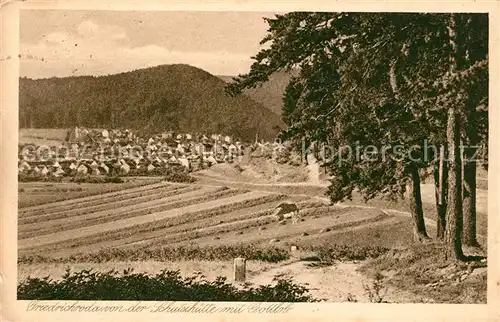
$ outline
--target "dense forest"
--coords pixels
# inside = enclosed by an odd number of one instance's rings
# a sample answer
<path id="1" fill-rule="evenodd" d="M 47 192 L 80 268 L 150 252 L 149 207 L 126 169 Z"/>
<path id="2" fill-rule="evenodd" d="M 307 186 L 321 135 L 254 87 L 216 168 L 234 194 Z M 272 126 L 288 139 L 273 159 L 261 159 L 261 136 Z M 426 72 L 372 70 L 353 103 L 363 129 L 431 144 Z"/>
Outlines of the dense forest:
<path id="1" fill-rule="evenodd" d="M 287 86 L 292 77 L 297 75 L 298 71 L 289 71 L 287 72 L 277 72 L 269 76 L 269 79 L 264 83 L 257 85 L 253 88 L 248 88 L 244 90 L 245 94 L 257 102 L 263 104 L 267 108 L 279 115 L 282 115 L 283 101 L 283 96 Z M 218 76 L 223 80 L 229 83 L 233 83 L 233 76 Z"/>
<path id="2" fill-rule="evenodd" d="M 88 76 L 40 79 L 36 80 L 20 78 L 20 100 L 19 115 L 21 128 L 62 128 L 75 126 L 119 128 L 128 128 L 147 133 L 156 133 L 166 130 L 176 130 L 228 134 L 244 140 L 252 140 L 257 133 L 262 139 L 273 139 L 282 125 L 279 116 L 247 96 L 229 97 L 224 93 L 225 81 L 200 69 L 179 63 L 178 65 L 166 65 L 106 76 Z"/>

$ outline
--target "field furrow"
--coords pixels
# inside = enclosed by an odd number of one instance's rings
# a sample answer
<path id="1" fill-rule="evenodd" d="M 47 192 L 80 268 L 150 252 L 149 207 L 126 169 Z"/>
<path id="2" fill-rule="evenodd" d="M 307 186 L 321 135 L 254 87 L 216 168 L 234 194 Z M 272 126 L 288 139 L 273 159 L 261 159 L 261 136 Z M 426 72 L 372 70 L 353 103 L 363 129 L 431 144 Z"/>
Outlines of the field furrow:
<path id="1" fill-rule="evenodd" d="M 272 195 L 246 201 L 226 204 L 213 210 L 206 210 L 190 213 L 182 216 L 170 218 L 161 221 L 133 227 L 129 229 L 113 231 L 106 234 L 94 235 L 76 240 L 72 240 L 54 245 L 50 245 L 36 249 L 30 249 L 29 252 L 42 253 L 50 253 L 52 257 L 57 257 L 68 256 L 68 254 L 88 253 L 94 252 L 98 249 L 115 249 L 125 244 L 150 240 L 155 240 L 169 234 L 177 233 L 203 227 L 209 227 L 224 222 L 232 222 L 261 215 L 261 213 L 268 214 L 271 209 L 281 202 L 286 197 L 275 195 Z M 243 207 L 237 210 L 233 210 L 237 207 Z"/>
<path id="2" fill-rule="evenodd" d="M 97 185 L 90 183 L 51 183 L 21 182 L 18 183 L 18 206 L 20 210 L 23 210 L 36 207 L 45 207 L 57 202 L 67 201 L 84 198 L 131 189 L 159 183 L 164 180 L 160 177 L 154 178 L 141 178 L 138 180 L 128 180 L 122 184 L 112 183 L 106 183 Z M 53 193 L 48 194 L 44 194 L 33 193 L 33 191 L 40 191 L 43 190 Z"/>
<path id="3" fill-rule="evenodd" d="M 151 202 L 165 198 L 172 197 L 186 193 L 199 190 L 201 187 L 192 186 L 192 187 L 187 186 L 185 187 L 177 187 L 159 188 L 160 190 L 143 191 L 135 196 L 127 196 L 120 198 L 117 197 L 109 200 L 105 200 L 97 205 L 88 205 L 82 204 L 77 207 L 67 210 L 27 217 L 19 218 L 17 223 L 21 226 L 19 231 L 27 231 L 32 230 L 30 224 L 36 224 L 31 226 L 40 227 L 44 222 L 53 221 L 57 219 L 61 219 L 73 217 L 79 217 L 76 219 L 81 219 L 85 215 L 109 209 L 118 209 L 129 206 L 144 203 Z"/>
<path id="4" fill-rule="evenodd" d="M 328 228 L 332 231 L 336 230 L 338 231 L 348 229 L 363 224 L 370 224 L 384 220 L 392 216 L 378 212 L 372 213 L 361 213 L 357 210 L 349 209 L 331 209 L 328 214 L 317 218 L 309 218 L 299 224 L 295 225 L 288 223 L 284 225 L 273 222 L 269 224 L 264 221 L 255 223 L 249 222 L 245 224 L 227 227 L 211 234 L 193 233 L 188 239 L 187 235 L 183 240 L 177 239 L 177 241 L 168 243 L 168 245 L 176 246 L 197 245 L 204 246 L 233 245 L 255 243 L 269 244 L 270 240 L 275 239 L 281 243 L 285 242 L 287 239 L 307 237 L 302 235 L 306 233 L 313 238 L 323 235 L 318 232 L 323 228 Z M 166 244 L 160 243 L 155 247 L 162 247 Z M 266 229 L 262 230 L 263 225 Z"/>
<path id="5" fill-rule="evenodd" d="M 57 243 L 72 239 L 89 236 L 94 234 L 101 233 L 134 226 L 173 217 L 184 215 L 197 210 L 206 209 L 213 209 L 225 204 L 232 202 L 253 199 L 263 196 L 268 195 L 268 193 L 262 192 L 249 192 L 226 198 L 221 198 L 214 200 L 207 201 L 202 203 L 192 204 L 186 206 L 155 213 L 124 219 L 104 223 L 98 226 L 91 226 L 74 229 L 69 229 L 62 232 L 23 239 L 19 240 L 18 246 L 20 250 L 27 249 L 31 247 Z"/>
<path id="6" fill-rule="evenodd" d="M 212 237 L 227 233 L 232 233 L 235 238 L 241 240 L 243 234 L 242 230 L 254 228 L 269 225 L 272 227 L 271 231 L 282 231 L 291 232 L 295 231 L 302 232 L 315 225 L 323 222 L 336 221 L 338 220 L 333 214 L 346 212 L 346 209 L 338 210 L 334 208 L 323 207 L 317 208 L 306 209 L 300 212 L 303 218 L 316 216 L 320 219 L 315 218 L 293 225 L 289 222 L 285 222 L 285 225 L 276 222 L 269 212 L 260 214 L 260 216 L 255 216 L 235 222 L 223 223 L 208 227 L 190 231 L 186 231 L 175 235 L 170 234 L 166 237 L 161 238 L 152 243 L 148 243 L 147 247 L 163 246 L 169 244 L 196 240 L 208 236 Z M 342 215 L 341 221 L 349 217 L 349 213 Z M 250 236 L 244 233 L 244 237 L 245 243 Z M 311 220 L 315 222 L 313 225 Z"/>
<path id="7" fill-rule="evenodd" d="M 113 197 L 126 195 L 142 191 L 154 189 L 161 187 L 165 187 L 172 186 L 172 184 L 167 182 L 161 182 L 159 183 L 141 185 L 137 187 L 130 188 L 126 188 L 121 190 L 103 193 L 97 191 L 95 195 L 78 198 L 74 198 L 67 200 L 58 201 L 45 204 L 27 207 L 23 207 L 19 209 L 19 216 L 29 215 L 29 213 L 42 210 L 46 212 L 58 211 L 60 207 L 69 206 L 74 206 L 80 203 L 94 201 L 100 201 L 104 199 Z M 119 185 L 118 183 L 113 185 Z"/>
<path id="8" fill-rule="evenodd" d="M 181 207 L 195 203 L 226 197 L 232 196 L 246 192 L 242 190 L 211 187 L 205 187 L 198 190 L 170 197 L 163 198 L 152 202 L 144 202 L 129 206 L 116 209 L 107 209 L 107 210 L 80 216 L 75 220 L 68 218 L 58 219 L 43 223 L 39 223 L 28 225 L 32 230 L 19 233 L 19 238 L 28 238 L 41 235 L 82 227 L 101 224 L 115 220 L 118 220 L 160 212 Z"/>
<path id="9" fill-rule="evenodd" d="M 141 225 L 137 225 L 131 228 L 126 228 L 66 241 L 60 243 L 31 248 L 30 252 L 42 253 L 61 254 L 57 256 L 65 256 L 60 252 L 75 254 L 81 252 L 93 252 L 97 248 L 110 248 L 117 247 L 127 242 L 154 238 L 158 235 L 168 234 L 176 232 L 187 231 L 195 228 L 212 226 L 217 223 L 232 222 L 244 219 L 260 216 L 259 212 L 267 214 L 273 211 L 277 205 L 287 199 L 291 201 L 295 201 L 302 211 L 323 205 L 323 204 L 313 201 L 306 197 L 296 197 L 290 198 L 282 195 L 272 194 L 263 197 L 222 205 L 215 209 L 203 210 L 190 213 L 183 216 L 170 218 Z M 321 209 L 315 209 L 317 213 Z"/>

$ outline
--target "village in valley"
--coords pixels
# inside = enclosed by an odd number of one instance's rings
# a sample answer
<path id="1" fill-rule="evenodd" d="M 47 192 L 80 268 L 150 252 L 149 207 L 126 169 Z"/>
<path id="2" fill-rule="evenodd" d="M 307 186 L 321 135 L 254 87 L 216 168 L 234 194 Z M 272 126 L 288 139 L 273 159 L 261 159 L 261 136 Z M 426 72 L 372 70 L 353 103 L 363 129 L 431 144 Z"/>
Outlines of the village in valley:
<path id="1" fill-rule="evenodd" d="M 38 146 L 34 144 L 19 144 L 18 175 L 19 181 L 60 181 L 63 177 L 88 176 L 155 176 L 164 174 L 168 169 L 176 169 L 182 172 L 192 172 L 208 168 L 215 164 L 239 162 L 249 146 L 245 147 L 242 143 L 226 135 L 214 134 L 209 136 L 202 134 L 177 133 L 170 131 L 147 138 L 140 137 L 131 130 L 99 130 L 76 127 L 67 131 L 67 135 L 60 146 Z M 258 148 L 268 150 L 277 158 L 287 150 L 286 146 L 278 142 L 271 143 L 255 142 L 251 144 L 254 150 Z"/>

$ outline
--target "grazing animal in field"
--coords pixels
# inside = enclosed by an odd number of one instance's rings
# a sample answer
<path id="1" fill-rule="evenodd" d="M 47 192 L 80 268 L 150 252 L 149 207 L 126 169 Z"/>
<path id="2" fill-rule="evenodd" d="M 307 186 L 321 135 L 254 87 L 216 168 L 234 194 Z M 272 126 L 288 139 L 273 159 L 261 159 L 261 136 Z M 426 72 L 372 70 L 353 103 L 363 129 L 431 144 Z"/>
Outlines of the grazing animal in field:
<path id="1" fill-rule="evenodd" d="M 299 209 L 296 204 L 292 203 L 288 203 L 286 202 L 279 205 L 278 205 L 273 213 L 273 216 L 278 217 L 276 218 L 280 221 L 284 219 L 291 218 L 293 224 L 297 224 L 300 220 Z"/>

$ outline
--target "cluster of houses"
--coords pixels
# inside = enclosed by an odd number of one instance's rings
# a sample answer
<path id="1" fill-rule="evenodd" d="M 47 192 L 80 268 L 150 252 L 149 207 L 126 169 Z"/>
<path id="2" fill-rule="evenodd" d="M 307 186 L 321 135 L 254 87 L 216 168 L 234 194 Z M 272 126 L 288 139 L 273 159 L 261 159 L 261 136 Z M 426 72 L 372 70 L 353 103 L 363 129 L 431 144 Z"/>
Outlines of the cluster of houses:
<path id="1" fill-rule="evenodd" d="M 244 146 L 238 141 L 234 141 L 230 136 L 215 135 L 209 136 L 167 132 L 145 139 L 129 130 L 92 130 L 75 128 L 68 132 L 65 144 L 59 147 L 47 147 L 19 146 L 18 173 L 23 174 L 33 173 L 45 176 L 69 176 L 81 174 L 103 175 L 107 174 L 124 175 L 141 175 L 157 173 L 162 173 L 161 169 L 167 169 L 173 167 L 182 167 L 189 171 L 194 171 L 212 166 L 218 163 L 232 163 L 243 156 Z"/>
<path id="2" fill-rule="evenodd" d="M 148 138 L 144 138 L 129 130 L 100 130 L 80 128 L 75 128 L 68 131 L 65 141 L 61 146 L 41 147 L 31 145 L 19 146 L 18 167 L 18 174 L 62 177 L 80 174 L 89 175 L 123 175 L 128 176 L 161 175 L 169 169 L 175 168 L 190 172 L 208 168 L 219 163 L 231 163 L 241 160 L 246 147 L 239 141 L 234 141 L 231 137 L 216 134 L 209 136 L 197 134 L 166 132 Z M 277 161 L 287 162 L 289 148 L 278 142 L 255 142 L 247 147 L 250 155 L 259 156 L 275 156 Z"/>

